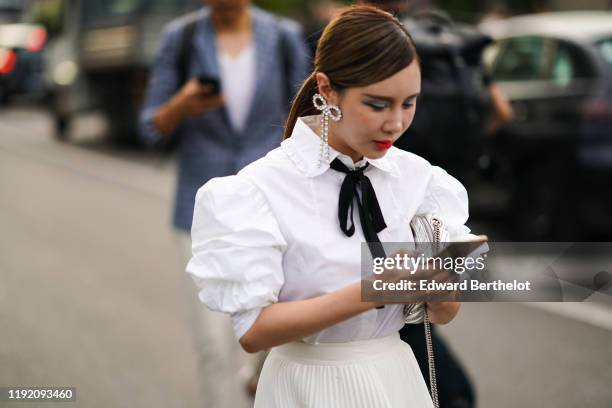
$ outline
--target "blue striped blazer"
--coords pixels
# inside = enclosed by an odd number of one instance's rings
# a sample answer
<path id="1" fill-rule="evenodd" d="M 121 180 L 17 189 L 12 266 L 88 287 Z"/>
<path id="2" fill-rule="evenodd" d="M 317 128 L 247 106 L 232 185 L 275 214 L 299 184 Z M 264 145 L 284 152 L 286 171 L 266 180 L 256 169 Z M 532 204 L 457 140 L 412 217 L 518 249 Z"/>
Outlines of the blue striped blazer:
<path id="1" fill-rule="evenodd" d="M 302 36 L 301 27 L 293 21 L 277 17 L 256 7 L 251 7 L 256 57 L 256 87 L 244 130 L 238 131 L 232 127 L 225 108 L 216 109 L 198 117 L 187 120 L 175 131 L 179 137 L 178 180 L 176 190 L 174 212 L 174 226 L 180 229 L 191 229 L 195 196 L 198 188 L 211 178 L 233 174 L 249 163 L 261 157 L 281 143 L 284 124 L 289 108 L 288 83 L 294 93 L 310 70 L 310 57 Z M 220 78 L 214 30 L 208 8 L 204 8 L 173 21 L 165 28 L 160 48 L 152 66 L 147 95 L 140 117 L 140 127 L 141 139 L 148 144 L 158 143 L 162 137 L 153 126 L 153 120 L 156 110 L 176 93 L 180 76 L 178 58 L 183 33 L 187 24 L 196 19 L 193 49 L 188 70 L 188 78 L 203 74 Z M 291 64 L 283 63 L 289 57 Z M 285 64 L 291 69 L 284 69 Z"/>

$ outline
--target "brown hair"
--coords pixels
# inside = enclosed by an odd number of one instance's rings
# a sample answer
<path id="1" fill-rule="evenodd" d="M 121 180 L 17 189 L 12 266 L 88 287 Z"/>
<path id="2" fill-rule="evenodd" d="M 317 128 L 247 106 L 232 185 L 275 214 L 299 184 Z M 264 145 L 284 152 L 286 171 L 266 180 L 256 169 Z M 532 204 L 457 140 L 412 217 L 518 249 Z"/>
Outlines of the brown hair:
<path id="1" fill-rule="evenodd" d="M 363 87 L 384 80 L 405 68 L 418 58 L 413 40 L 400 22 L 389 13 L 370 6 L 353 6 L 346 9 L 327 25 L 319 41 L 315 55 L 313 71 L 301 86 L 293 101 L 284 132 L 284 139 L 290 137 L 298 117 L 318 114 L 312 103 L 312 97 L 317 91 L 316 73 L 321 72 L 327 75 L 333 88 L 339 92 L 350 87 Z"/>

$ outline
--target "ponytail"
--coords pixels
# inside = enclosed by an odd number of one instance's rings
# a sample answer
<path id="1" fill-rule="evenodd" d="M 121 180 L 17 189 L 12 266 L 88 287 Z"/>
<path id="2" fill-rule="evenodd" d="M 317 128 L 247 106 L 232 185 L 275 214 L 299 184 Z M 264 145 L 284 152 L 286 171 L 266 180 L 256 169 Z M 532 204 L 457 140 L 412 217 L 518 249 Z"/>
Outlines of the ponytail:
<path id="1" fill-rule="evenodd" d="M 312 102 L 313 95 L 317 92 L 316 72 L 314 70 L 307 79 L 302 84 L 293 100 L 286 124 L 283 139 L 286 139 L 290 137 L 292 133 L 297 120 L 299 117 L 313 115 L 317 113 L 317 111 Z"/>

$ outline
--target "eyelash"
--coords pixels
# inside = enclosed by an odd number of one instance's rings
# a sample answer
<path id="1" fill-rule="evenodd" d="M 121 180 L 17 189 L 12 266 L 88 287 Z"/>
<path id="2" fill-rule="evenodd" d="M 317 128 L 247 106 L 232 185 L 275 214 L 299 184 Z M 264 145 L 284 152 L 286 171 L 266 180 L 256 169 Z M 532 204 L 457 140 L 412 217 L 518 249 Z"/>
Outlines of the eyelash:
<path id="1" fill-rule="evenodd" d="M 366 105 L 367 105 L 375 111 L 378 112 L 382 111 L 388 107 L 388 105 L 378 105 L 374 103 L 367 103 L 366 101 Z M 414 102 L 409 102 L 404 104 L 403 105 L 404 109 L 408 109 L 412 107 L 414 104 Z"/>

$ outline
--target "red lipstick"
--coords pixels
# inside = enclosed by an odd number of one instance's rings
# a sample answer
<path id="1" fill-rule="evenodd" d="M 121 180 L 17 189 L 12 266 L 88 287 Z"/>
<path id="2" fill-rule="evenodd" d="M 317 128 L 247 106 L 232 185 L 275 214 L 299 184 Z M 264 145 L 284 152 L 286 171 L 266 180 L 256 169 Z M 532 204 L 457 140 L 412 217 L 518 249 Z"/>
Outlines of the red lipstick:
<path id="1" fill-rule="evenodd" d="M 393 145 L 393 141 L 391 140 L 387 140 L 383 141 L 374 141 L 374 142 L 378 148 L 382 150 L 386 150 L 390 148 Z"/>

